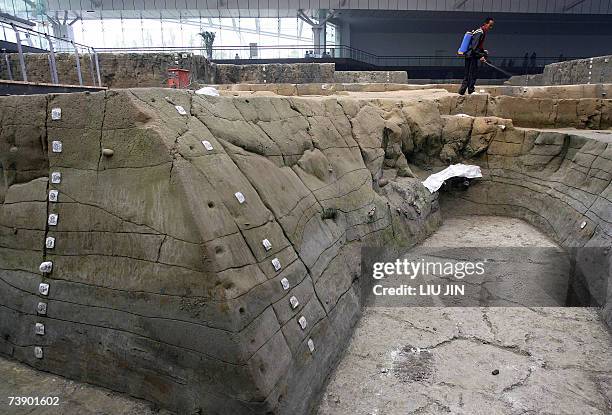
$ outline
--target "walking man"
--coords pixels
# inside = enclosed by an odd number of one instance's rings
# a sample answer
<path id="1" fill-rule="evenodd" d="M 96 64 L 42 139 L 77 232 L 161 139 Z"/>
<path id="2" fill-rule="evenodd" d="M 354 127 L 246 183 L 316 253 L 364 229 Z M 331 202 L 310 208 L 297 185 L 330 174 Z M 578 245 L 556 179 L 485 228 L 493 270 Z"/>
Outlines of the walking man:
<path id="1" fill-rule="evenodd" d="M 484 47 L 484 43 L 487 33 L 494 26 L 494 19 L 490 17 L 487 17 L 481 27 L 473 31 L 473 36 L 465 56 L 465 73 L 463 81 L 459 91 L 459 95 L 464 95 L 467 89 L 468 94 L 472 94 L 474 91 L 478 73 L 478 62 L 480 61 L 485 62 L 489 52 Z"/>

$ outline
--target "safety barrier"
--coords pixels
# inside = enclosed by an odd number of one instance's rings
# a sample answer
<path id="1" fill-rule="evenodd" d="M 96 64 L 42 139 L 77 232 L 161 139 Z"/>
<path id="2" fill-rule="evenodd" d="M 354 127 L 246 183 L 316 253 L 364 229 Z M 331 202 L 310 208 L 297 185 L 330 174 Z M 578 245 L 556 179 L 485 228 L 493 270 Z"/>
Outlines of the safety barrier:
<path id="1" fill-rule="evenodd" d="M 59 85 L 59 81 L 56 60 L 56 53 L 59 51 L 74 55 L 75 67 L 80 87 L 84 85 L 81 63 L 81 56 L 86 54 L 89 58 L 92 86 L 102 86 L 100 71 L 100 66 L 96 49 L 92 47 L 69 40 L 64 39 L 18 25 L 13 22 L 4 21 L 0 19 L 0 27 L 2 28 L 6 41 L 15 44 L 17 51 L 19 64 L 18 64 L 22 82 L 28 82 L 28 73 L 25 56 L 23 41 L 26 40 L 28 44 L 26 50 L 48 53 L 49 59 L 49 71 L 52 84 Z M 6 72 L 9 80 L 14 81 L 16 77 L 12 69 L 11 55 L 4 47 L 2 50 L 3 57 L 0 66 L 6 65 Z M 13 38 L 8 38 L 7 31 L 9 35 L 12 34 Z"/>

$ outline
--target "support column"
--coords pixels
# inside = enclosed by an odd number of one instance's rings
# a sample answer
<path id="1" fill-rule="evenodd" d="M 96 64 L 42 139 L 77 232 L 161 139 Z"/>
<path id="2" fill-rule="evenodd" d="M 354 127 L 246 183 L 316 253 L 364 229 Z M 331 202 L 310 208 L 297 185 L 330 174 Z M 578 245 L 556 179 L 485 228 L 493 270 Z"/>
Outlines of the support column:
<path id="1" fill-rule="evenodd" d="M 311 26 L 313 33 L 314 54 L 321 55 L 326 51 L 326 24 L 329 19 L 334 17 L 336 13 L 334 10 L 321 9 L 317 11 L 318 18 L 318 22 L 315 22 L 305 14 L 301 8 L 298 12 L 298 18 L 299 18 Z"/>
<path id="2" fill-rule="evenodd" d="M 72 42 L 74 42 L 74 32 L 73 25 L 82 18 L 75 13 L 75 17 L 70 21 L 68 21 L 69 16 L 68 11 L 64 11 L 64 15 L 62 19 L 57 12 L 54 17 L 47 15 L 47 17 L 51 25 L 54 37 L 64 40 L 66 42 L 60 42 L 56 44 L 56 50 L 59 52 L 72 52 Z"/>

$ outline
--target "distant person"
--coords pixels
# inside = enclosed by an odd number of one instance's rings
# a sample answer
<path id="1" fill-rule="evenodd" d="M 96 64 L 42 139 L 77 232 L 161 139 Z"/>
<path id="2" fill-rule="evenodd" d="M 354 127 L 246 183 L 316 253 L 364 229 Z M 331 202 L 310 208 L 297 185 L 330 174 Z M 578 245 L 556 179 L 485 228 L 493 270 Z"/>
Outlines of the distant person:
<path id="1" fill-rule="evenodd" d="M 560 54 L 558 58 L 559 63 L 560 62 L 563 62 L 564 60 L 564 55 L 562 54 Z"/>
<path id="2" fill-rule="evenodd" d="M 239 54 L 237 52 L 235 55 L 235 60 L 239 60 L 240 58 Z"/>
<path id="3" fill-rule="evenodd" d="M 464 95 L 467 89 L 468 94 L 472 94 L 474 91 L 478 73 L 478 67 L 479 61 L 485 62 L 489 52 L 484 47 L 484 43 L 487 33 L 494 26 L 494 19 L 488 16 L 483 22 L 482 26 L 472 32 L 472 37 L 467 51 L 465 54 L 465 72 L 463 81 L 459 91 L 459 95 Z"/>
<path id="4" fill-rule="evenodd" d="M 536 67 L 536 52 L 534 52 L 531 54 L 530 61 L 530 65 L 533 69 L 534 68 Z"/>
<path id="5" fill-rule="evenodd" d="M 526 70 L 528 66 L 529 60 L 529 56 L 528 52 L 526 52 L 523 58 L 523 61 L 522 66 L 524 70 Z"/>

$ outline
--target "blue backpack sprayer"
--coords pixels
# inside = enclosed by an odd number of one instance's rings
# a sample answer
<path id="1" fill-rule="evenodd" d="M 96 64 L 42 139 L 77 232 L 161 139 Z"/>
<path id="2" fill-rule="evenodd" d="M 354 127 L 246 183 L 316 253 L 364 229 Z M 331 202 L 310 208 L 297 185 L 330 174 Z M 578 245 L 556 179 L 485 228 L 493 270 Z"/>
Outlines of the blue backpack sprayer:
<path id="1" fill-rule="evenodd" d="M 459 56 L 463 56 L 469 49 L 471 41 L 473 37 L 473 32 L 469 31 L 465 33 L 465 34 L 462 41 L 457 53 Z"/>
<path id="2" fill-rule="evenodd" d="M 470 48 L 470 45 L 473 38 L 473 32 L 469 31 L 465 33 L 462 41 L 457 53 L 458 56 L 463 56 L 467 53 Z M 509 77 L 513 76 L 513 75 L 499 68 L 492 64 L 487 60 L 485 58 L 484 63 L 493 68 L 499 71 Z"/>

